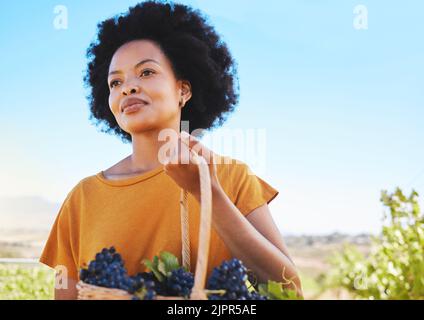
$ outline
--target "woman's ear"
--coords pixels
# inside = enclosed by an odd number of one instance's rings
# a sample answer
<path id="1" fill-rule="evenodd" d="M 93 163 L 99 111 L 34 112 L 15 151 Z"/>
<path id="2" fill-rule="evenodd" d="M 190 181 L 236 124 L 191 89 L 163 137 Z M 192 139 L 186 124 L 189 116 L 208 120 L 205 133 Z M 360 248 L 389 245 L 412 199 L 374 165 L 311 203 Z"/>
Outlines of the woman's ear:
<path id="1" fill-rule="evenodd" d="M 192 90 L 191 85 L 189 81 L 183 80 L 181 84 L 181 98 L 183 101 L 183 105 L 189 101 L 192 95 Z"/>

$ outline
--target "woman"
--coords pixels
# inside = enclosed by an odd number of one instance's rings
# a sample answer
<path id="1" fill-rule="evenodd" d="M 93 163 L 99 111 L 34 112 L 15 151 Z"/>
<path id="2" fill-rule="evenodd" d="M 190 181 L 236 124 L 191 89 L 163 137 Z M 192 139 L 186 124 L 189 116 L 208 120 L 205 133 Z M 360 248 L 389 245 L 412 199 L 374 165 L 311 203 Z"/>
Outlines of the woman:
<path id="1" fill-rule="evenodd" d="M 236 70 L 234 62 L 226 46 L 200 12 L 183 5 L 149 1 L 130 8 L 127 14 L 106 20 L 99 25 L 98 38 L 88 49 L 89 62 L 85 81 L 90 90 L 89 98 L 92 118 L 102 125 L 102 131 L 116 133 L 123 141 L 132 143 L 132 154 L 105 170 L 81 180 L 69 193 L 62 205 L 40 259 L 41 262 L 51 267 L 63 266 L 61 275 L 67 280 L 67 285 L 55 287 L 55 299 L 75 299 L 77 295 L 75 285 L 79 278 L 79 269 L 87 265 L 102 248 L 114 246 L 121 254 L 130 275 L 145 270 L 140 261 L 158 254 L 164 250 L 171 252 L 181 259 L 181 241 L 179 209 L 180 188 L 188 190 L 189 223 L 192 273 L 195 265 L 198 244 L 199 206 L 200 194 L 197 168 L 191 157 L 184 158 L 190 148 L 208 161 L 212 181 L 213 203 L 213 225 L 208 266 L 208 274 L 223 261 L 235 257 L 241 259 L 257 276 L 259 281 L 291 279 L 287 287 L 294 288 L 302 295 L 299 277 L 281 236 L 272 218 L 267 204 L 279 193 L 263 180 L 252 174 L 245 163 L 215 153 L 204 146 L 192 135 L 186 137 L 181 134 L 181 121 L 186 121 L 192 129 L 209 129 L 223 124 L 226 114 L 233 111 L 239 97 L 235 87 Z"/>

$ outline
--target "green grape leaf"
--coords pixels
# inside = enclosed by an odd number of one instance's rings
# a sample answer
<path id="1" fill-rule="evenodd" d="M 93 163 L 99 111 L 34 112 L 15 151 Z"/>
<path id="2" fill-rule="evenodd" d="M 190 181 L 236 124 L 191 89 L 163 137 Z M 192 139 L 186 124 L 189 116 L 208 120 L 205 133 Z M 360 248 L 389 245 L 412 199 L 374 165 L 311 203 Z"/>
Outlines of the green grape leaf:
<path id="1" fill-rule="evenodd" d="M 161 259 L 165 266 L 165 269 L 167 273 L 177 269 L 180 268 L 179 261 L 178 263 L 178 258 L 171 253 L 166 251 L 162 251 L 160 255 L 160 259 Z"/>
<path id="2" fill-rule="evenodd" d="M 167 276 L 167 272 L 165 263 L 161 260 L 159 260 L 158 265 L 158 271 L 165 277 Z"/>
<path id="3" fill-rule="evenodd" d="M 142 262 L 148 269 L 153 270 L 154 268 L 152 261 L 151 261 L 148 259 L 144 259 Z"/>
<path id="4" fill-rule="evenodd" d="M 268 295 L 269 295 L 271 299 L 282 300 L 286 299 L 285 298 L 283 291 L 282 284 L 274 281 L 269 280 L 267 290 L 268 288 Z"/>
<path id="5" fill-rule="evenodd" d="M 153 259 L 153 265 L 155 269 L 158 269 L 159 259 L 157 256 L 154 256 Z"/>
<path id="6" fill-rule="evenodd" d="M 268 297 L 268 293 L 267 286 L 266 284 L 259 284 L 258 287 L 259 294 L 263 295 L 264 296 Z"/>

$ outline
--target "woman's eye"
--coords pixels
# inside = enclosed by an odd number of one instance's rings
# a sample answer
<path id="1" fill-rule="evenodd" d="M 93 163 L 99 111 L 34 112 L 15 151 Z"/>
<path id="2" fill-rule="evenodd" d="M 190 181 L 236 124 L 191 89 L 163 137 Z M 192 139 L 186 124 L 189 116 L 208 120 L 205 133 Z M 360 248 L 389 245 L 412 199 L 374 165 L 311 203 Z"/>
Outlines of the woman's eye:
<path id="1" fill-rule="evenodd" d="M 112 88 L 119 84 L 120 81 L 119 80 L 115 80 L 110 83 L 110 88 Z"/>
<path id="2" fill-rule="evenodd" d="M 141 76 L 145 74 L 146 72 L 149 73 L 153 74 L 154 72 L 150 70 L 144 70 L 141 74 Z"/>

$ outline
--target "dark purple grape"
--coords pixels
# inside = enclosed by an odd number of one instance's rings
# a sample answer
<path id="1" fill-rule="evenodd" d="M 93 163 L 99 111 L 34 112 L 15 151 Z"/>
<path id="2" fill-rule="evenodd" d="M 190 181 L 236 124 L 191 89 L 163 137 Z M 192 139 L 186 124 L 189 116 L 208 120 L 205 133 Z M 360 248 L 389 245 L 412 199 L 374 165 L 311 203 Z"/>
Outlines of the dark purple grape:
<path id="1" fill-rule="evenodd" d="M 240 260 L 234 258 L 230 260 L 222 262 L 222 264 L 218 267 L 214 268 L 207 284 L 207 289 L 214 290 L 225 290 L 225 294 L 221 295 L 217 294 L 208 295 L 210 300 L 260 300 L 261 296 L 255 292 L 250 293 L 246 285 L 246 281 L 248 277 L 246 268 Z"/>

